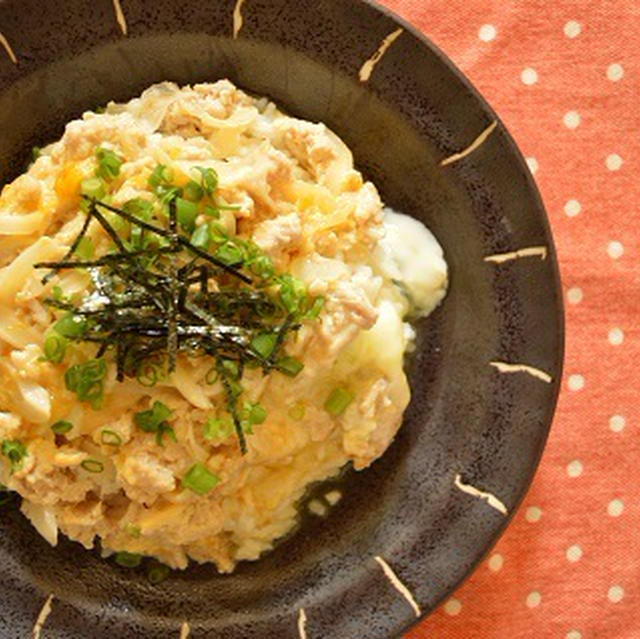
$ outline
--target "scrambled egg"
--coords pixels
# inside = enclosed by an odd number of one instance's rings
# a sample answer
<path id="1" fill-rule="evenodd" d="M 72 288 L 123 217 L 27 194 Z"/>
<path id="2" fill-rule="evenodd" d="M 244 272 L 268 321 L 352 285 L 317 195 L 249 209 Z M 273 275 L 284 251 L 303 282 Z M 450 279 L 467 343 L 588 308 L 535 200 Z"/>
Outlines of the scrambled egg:
<path id="1" fill-rule="evenodd" d="M 91 112 L 68 124 L 61 140 L 45 148 L 24 175 L 5 187 L 0 198 L 0 352 L 0 482 L 23 497 L 22 512 L 53 546 L 60 532 L 90 548 L 99 540 L 105 553 L 124 551 L 155 557 L 173 568 L 186 568 L 189 559 L 215 563 L 220 571 L 230 572 L 239 560 L 255 560 L 297 524 L 297 505 L 309 484 L 335 475 L 347 462 L 362 470 L 383 454 L 400 426 L 410 395 L 402 360 L 415 334 L 405 319 L 409 313 L 428 315 L 444 296 L 448 273 L 438 243 L 418 221 L 384 210 L 376 188 L 354 169 L 352 154 L 342 141 L 324 126 L 286 116 L 267 100 L 250 97 L 225 80 L 181 89 L 170 83 L 155 85 L 127 104 L 110 104 L 102 114 Z M 125 157 L 111 202 L 118 206 L 132 198 L 149 196 L 148 177 L 158 163 L 170 167 L 179 183 L 187 183 L 195 166 L 214 168 L 219 178 L 219 193 L 236 208 L 223 211 L 220 222 L 230 234 L 252 238 L 281 272 L 288 272 L 304 282 L 310 294 L 326 300 L 321 314 L 288 339 L 287 352 L 305 364 L 296 378 L 248 369 L 242 379 L 247 396 L 266 410 L 266 418 L 247 436 L 248 452 L 242 456 L 234 435 L 205 439 L 202 425 L 224 405 L 222 384 L 208 379 L 209 359 L 180 356 L 175 372 L 148 388 L 131 378 L 117 383 L 113 363 L 108 366 L 102 407 L 97 410 L 64 387 L 65 364 L 43 360 L 43 338 L 57 318 L 43 300 L 55 293 L 68 297 L 86 294 L 92 287 L 86 271 L 65 270 L 43 283 L 44 269 L 33 269 L 35 263 L 61 259 L 86 219 L 80 210 L 79 187 L 95 168 L 94 150 L 100 145 Z M 134 414 L 149 409 L 157 401 L 169 408 L 175 438 L 162 441 L 136 426 Z M 204 495 L 189 489 L 182 480 L 197 461 L 218 479 Z M 334 412 L 326 410 L 327 397 L 336 388 L 348 390 L 349 404 Z M 97 249 L 109 242 L 101 228 L 92 222 L 88 234 Z M 50 427 L 62 421 L 71 427 L 61 435 Z M 75 349 L 93 358 L 88 344 Z"/>

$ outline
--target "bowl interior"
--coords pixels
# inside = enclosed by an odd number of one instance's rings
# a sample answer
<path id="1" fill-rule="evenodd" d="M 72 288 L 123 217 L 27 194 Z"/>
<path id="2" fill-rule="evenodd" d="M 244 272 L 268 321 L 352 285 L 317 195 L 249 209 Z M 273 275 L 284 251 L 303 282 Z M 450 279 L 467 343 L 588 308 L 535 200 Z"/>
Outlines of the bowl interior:
<path id="1" fill-rule="evenodd" d="M 403 427 L 389 452 L 364 473 L 349 472 L 337 482 L 345 496 L 326 519 L 304 518 L 299 531 L 259 562 L 242 564 L 232 576 L 219 576 L 211 566 L 195 566 L 155 587 L 142 575 L 118 567 L 66 540 L 51 549 L 17 512 L 8 511 L 0 522 L 1 591 L 4 603 L 0 631 L 2 637 L 27 635 L 48 593 L 56 595 L 46 636 L 67 638 L 117 636 L 126 639 L 178 635 L 180 624 L 188 620 L 193 635 L 235 639 L 297 637 L 297 610 L 305 607 L 309 636 L 341 639 L 348 636 L 394 637 L 415 620 L 412 610 L 384 576 L 373 557 L 384 556 L 427 613 L 475 566 L 506 524 L 505 516 L 454 487 L 455 476 L 499 496 L 511 513 L 525 492 L 542 449 L 555 404 L 562 352 L 561 306 L 553 247 L 541 203 L 520 155 L 501 124 L 474 154 L 447 167 L 439 161 L 467 145 L 496 118 L 481 99 L 433 47 L 406 28 L 378 63 L 368 83 L 359 81 L 358 70 L 399 23 L 369 3 L 339 0 L 255 1 L 242 5 L 243 25 L 237 40 L 231 36 L 234 2 L 201 3 L 130 0 L 123 4 L 129 36 L 122 37 L 110 1 L 0 0 L 0 30 L 14 46 L 19 64 L 0 57 L 0 184 L 16 177 L 26 166 L 30 148 L 58 138 L 68 121 L 109 100 L 129 100 L 155 81 L 170 80 L 183 84 L 227 78 L 251 92 L 268 96 L 293 115 L 326 123 L 352 147 L 358 168 L 377 185 L 386 203 L 425 222 L 443 245 L 451 274 L 451 289 L 442 307 L 420 324 L 417 351 L 408 363 L 413 394 Z M 483 260 L 486 256 L 532 246 L 547 246 L 548 258 L 530 257 L 497 264 Z M 550 384 L 525 373 L 500 374 L 490 361 L 530 364 L 551 374 Z"/>

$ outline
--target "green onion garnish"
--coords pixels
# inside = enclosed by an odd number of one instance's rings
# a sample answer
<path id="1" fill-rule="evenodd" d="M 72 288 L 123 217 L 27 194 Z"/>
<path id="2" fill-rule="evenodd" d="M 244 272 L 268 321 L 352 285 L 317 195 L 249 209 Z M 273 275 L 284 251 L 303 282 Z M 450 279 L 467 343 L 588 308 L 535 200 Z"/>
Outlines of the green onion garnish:
<path id="1" fill-rule="evenodd" d="M 108 429 L 103 429 L 101 433 L 101 443 L 105 445 L 112 446 L 116 447 L 122 445 L 122 438 L 120 434 L 115 431 Z"/>
<path id="2" fill-rule="evenodd" d="M 65 381 L 67 389 L 76 393 L 80 401 L 89 401 L 94 409 L 100 408 L 103 396 L 104 388 L 104 381 L 107 371 L 107 366 L 104 358 L 98 358 L 87 362 L 70 367 L 65 374 Z"/>
<path id="3" fill-rule="evenodd" d="M 147 571 L 147 578 L 151 584 L 156 585 L 162 582 L 167 579 L 171 572 L 169 567 L 159 562 L 153 562 L 148 565 Z"/>
<path id="4" fill-rule="evenodd" d="M 105 197 L 106 193 L 106 187 L 103 181 L 98 177 L 85 178 L 81 183 L 80 188 L 82 194 L 90 198 L 97 199 L 101 199 Z"/>
<path id="5" fill-rule="evenodd" d="M 215 170 L 211 168 L 195 167 L 197 171 L 199 171 L 201 175 L 201 185 L 206 194 L 211 197 L 214 193 L 218 186 L 219 179 L 217 174 Z"/>
<path id="6" fill-rule="evenodd" d="M 232 241 L 227 241 L 218 248 L 214 253 L 217 258 L 229 266 L 236 266 L 243 263 L 244 258 L 244 254 L 241 247 L 236 243 Z"/>
<path id="7" fill-rule="evenodd" d="M 171 416 L 172 410 L 161 402 L 155 401 L 151 409 L 145 411 L 139 412 L 134 415 L 134 421 L 139 428 L 145 432 L 156 434 L 156 441 L 159 445 L 163 445 L 163 437 L 166 435 L 175 442 L 177 441 L 175 432 L 166 420 Z"/>
<path id="8" fill-rule="evenodd" d="M 192 202 L 198 202 L 203 198 L 204 194 L 204 189 L 196 181 L 190 180 L 185 186 L 183 192 L 184 198 Z"/>
<path id="9" fill-rule="evenodd" d="M 92 240 L 86 236 L 81 239 L 76 248 L 73 254 L 78 257 L 82 261 L 86 261 L 90 260 L 93 256 L 94 252 L 94 246 Z"/>
<path id="10" fill-rule="evenodd" d="M 60 420 L 51 425 L 51 429 L 55 435 L 62 435 L 67 433 L 73 429 L 73 424 L 68 421 Z"/>
<path id="11" fill-rule="evenodd" d="M 50 332 L 46 334 L 43 346 L 43 355 L 45 360 L 54 363 L 61 363 L 63 360 L 66 352 L 67 340 L 60 334 L 54 332 Z"/>
<path id="12" fill-rule="evenodd" d="M 294 377 L 298 375 L 304 368 L 304 364 L 297 359 L 290 356 L 286 356 L 276 361 L 276 366 L 277 370 L 290 377 Z"/>
<path id="13" fill-rule="evenodd" d="M 233 421 L 228 417 L 218 419 L 216 418 L 209 418 L 205 423 L 203 429 L 203 435 L 205 439 L 210 440 L 216 439 L 225 440 L 233 433 L 234 429 Z"/>
<path id="14" fill-rule="evenodd" d="M 67 338 L 74 338 L 79 337 L 84 334 L 87 328 L 87 324 L 86 319 L 81 316 L 68 312 L 54 324 L 53 329 L 60 335 Z"/>
<path id="15" fill-rule="evenodd" d="M 295 313 L 299 311 L 306 300 L 306 288 L 303 282 L 289 274 L 285 274 L 280 277 L 280 299 L 286 310 L 290 313 Z"/>
<path id="16" fill-rule="evenodd" d="M 342 414 L 353 400 L 354 398 L 353 394 L 341 387 L 337 387 L 331 392 L 324 405 L 324 409 L 333 416 L 338 416 Z"/>
<path id="17" fill-rule="evenodd" d="M 123 160 L 117 154 L 110 150 L 103 148 L 98 148 L 96 151 L 96 155 L 98 162 L 98 167 L 96 170 L 96 175 L 101 178 L 110 181 L 119 176 L 121 167 Z"/>
<path id="18" fill-rule="evenodd" d="M 197 462 L 186 473 L 182 480 L 182 485 L 201 496 L 206 494 L 218 484 L 220 480 L 218 476 L 209 471 L 204 464 Z"/>
<path id="19" fill-rule="evenodd" d="M 103 472 L 104 468 L 104 464 L 98 460 L 94 459 L 85 459 L 80 464 L 82 468 L 88 472 L 95 474 Z"/>
<path id="20" fill-rule="evenodd" d="M 155 191 L 157 191 L 158 187 L 168 186 L 172 183 L 174 176 L 172 169 L 171 169 L 165 165 L 157 165 L 148 179 L 148 185 Z"/>
<path id="21" fill-rule="evenodd" d="M 28 451 L 23 443 L 18 440 L 3 440 L 1 448 L 2 455 L 9 459 L 12 473 L 22 468 L 24 457 L 26 457 Z"/>
<path id="22" fill-rule="evenodd" d="M 275 349 L 277 342 L 277 333 L 259 333 L 252 339 L 251 344 L 252 349 L 264 359 L 268 359 L 272 354 Z"/>
<path id="23" fill-rule="evenodd" d="M 172 410 L 163 403 L 159 401 L 155 401 L 153 404 L 151 409 L 136 413 L 134 417 L 134 420 L 137 426 L 142 430 L 146 432 L 157 432 L 161 424 L 171 416 Z"/>
<path id="24" fill-rule="evenodd" d="M 218 209 L 213 207 L 209 205 L 206 205 L 203 210 L 203 214 L 207 216 L 211 217 L 215 219 L 219 219 L 220 217 L 220 213 Z"/>
<path id="25" fill-rule="evenodd" d="M 180 197 L 177 197 L 175 201 L 176 205 L 177 218 L 178 222 L 183 229 L 189 232 L 193 231 L 195 227 L 195 223 L 198 213 L 198 207 L 196 203 L 187 200 Z"/>
<path id="26" fill-rule="evenodd" d="M 142 558 L 139 554 L 135 553 L 131 553 L 126 551 L 120 551 L 115 554 L 115 562 L 119 565 L 126 568 L 135 568 L 139 566 L 141 562 Z"/>
<path id="27" fill-rule="evenodd" d="M 211 242 L 210 230 L 208 224 L 202 224 L 196 228 L 191 237 L 190 242 L 195 246 L 207 250 Z"/>

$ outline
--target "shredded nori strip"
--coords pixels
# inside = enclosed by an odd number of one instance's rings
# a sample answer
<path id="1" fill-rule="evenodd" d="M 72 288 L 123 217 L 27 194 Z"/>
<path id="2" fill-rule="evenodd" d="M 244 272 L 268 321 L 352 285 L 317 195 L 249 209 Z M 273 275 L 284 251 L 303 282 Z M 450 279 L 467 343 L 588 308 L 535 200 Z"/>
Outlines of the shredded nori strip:
<path id="1" fill-rule="evenodd" d="M 147 385 L 154 385 L 165 362 L 168 374 L 175 370 L 178 354 L 212 356 L 226 397 L 227 410 L 232 417 L 241 451 L 246 454 L 247 446 L 238 404 L 245 365 L 261 368 L 266 373 L 275 368 L 287 335 L 300 327 L 294 316 L 286 311 L 264 284 L 255 284 L 249 276 L 241 271 L 245 264 L 230 265 L 191 243 L 189 239 L 179 234 L 176 196 L 168 200 L 169 218 L 167 229 L 139 219 L 125 210 L 86 196 L 82 196 L 89 204 L 83 226 L 62 260 L 37 263 L 34 267 L 52 269 L 43 280 L 44 284 L 62 269 L 87 269 L 95 289 L 78 303 L 71 300 L 46 298 L 43 302 L 52 309 L 69 312 L 84 318 L 87 328 L 79 334 L 68 337 L 69 341 L 93 343 L 99 346 L 95 357 L 99 358 L 113 350 L 117 381 L 134 376 Z M 161 238 L 165 245 L 132 251 L 99 208 L 107 210 L 147 233 Z M 73 256 L 94 218 L 113 242 L 113 251 L 93 260 L 74 260 Z M 266 358 L 250 346 L 255 335 L 266 332 L 276 334 L 274 349 Z M 232 371 L 226 366 L 233 363 Z"/>

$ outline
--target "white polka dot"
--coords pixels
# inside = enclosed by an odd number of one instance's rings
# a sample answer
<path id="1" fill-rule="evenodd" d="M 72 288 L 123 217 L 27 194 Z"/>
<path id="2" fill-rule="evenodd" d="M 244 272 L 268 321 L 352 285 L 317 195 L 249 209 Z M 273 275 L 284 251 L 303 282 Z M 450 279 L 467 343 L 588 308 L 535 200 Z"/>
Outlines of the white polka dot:
<path id="1" fill-rule="evenodd" d="M 607 78 L 611 81 L 616 82 L 622 79 L 624 75 L 624 70 L 622 66 L 617 63 L 613 63 L 608 67 L 606 72 Z"/>
<path id="2" fill-rule="evenodd" d="M 571 20 L 566 23 L 564 27 L 564 32 L 566 36 L 570 38 L 574 38 L 578 36 L 581 32 L 581 25 L 577 21 Z"/>
<path id="3" fill-rule="evenodd" d="M 564 211 L 568 217 L 575 217 L 580 213 L 582 209 L 581 205 L 579 201 L 574 199 L 571 199 L 566 202 L 564 207 Z"/>
<path id="4" fill-rule="evenodd" d="M 624 509 L 624 503 L 619 499 L 614 499 L 610 501 L 607 507 L 607 513 L 612 517 L 619 517 L 623 513 Z"/>
<path id="5" fill-rule="evenodd" d="M 572 478 L 576 478 L 580 476 L 583 471 L 583 467 L 582 463 L 578 460 L 573 460 L 568 464 L 567 468 L 567 472 L 568 476 Z"/>
<path id="6" fill-rule="evenodd" d="M 622 344 L 624 340 L 624 334 L 622 330 L 618 327 L 614 327 L 609 331 L 608 338 L 610 344 L 616 346 Z"/>
<path id="7" fill-rule="evenodd" d="M 565 639 L 582 639 L 582 633 L 576 630 L 570 630 L 566 635 Z"/>
<path id="8" fill-rule="evenodd" d="M 535 69 L 530 67 L 526 67 L 521 73 L 521 81 L 526 85 L 532 85 L 536 83 L 538 79 L 538 75 Z"/>
<path id="9" fill-rule="evenodd" d="M 579 561 L 582 556 L 583 552 L 579 545 L 573 545 L 568 548 L 566 552 L 566 556 L 567 560 L 573 563 Z"/>
<path id="10" fill-rule="evenodd" d="M 485 24 L 480 27 L 478 34 L 479 39 L 485 42 L 488 42 L 494 40 L 497 34 L 497 30 L 495 26 L 490 24 Z"/>
<path id="11" fill-rule="evenodd" d="M 569 111 L 563 116 L 563 121 L 566 127 L 570 129 L 574 129 L 578 127 L 581 121 L 581 115 L 576 111 Z"/>
<path id="12" fill-rule="evenodd" d="M 607 168 L 611 171 L 616 171 L 620 169 L 623 163 L 622 158 L 617 154 L 611 154 L 606 157 L 605 163 Z"/>
<path id="13" fill-rule="evenodd" d="M 504 564 L 504 559 L 502 555 L 498 553 L 494 553 L 490 558 L 488 562 L 489 569 L 493 572 L 497 572 L 501 570 Z"/>
<path id="14" fill-rule="evenodd" d="M 616 433 L 621 432 L 625 428 L 626 422 L 624 416 L 620 415 L 612 415 L 609 420 L 609 426 L 612 431 Z"/>
<path id="15" fill-rule="evenodd" d="M 583 298 L 583 292 L 581 288 L 577 287 L 571 287 L 567 292 L 567 299 L 569 303 L 573 304 L 577 304 L 581 302 Z"/>
<path id="16" fill-rule="evenodd" d="M 537 591 L 531 591 L 527 596 L 526 600 L 526 604 L 528 608 L 534 608 L 540 605 L 541 601 L 541 594 Z"/>
<path id="17" fill-rule="evenodd" d="M 608 598 L 610 602 L 615 603 L 620 602 L 623 598 L 625 593 L 623 588 L 618 585 L 614 585 L 609 588 L 608 593 Z"/>
<path id="18" fill-rule="evenodd" d="M 568 379 L 568 388 L 573 391 L 578 391 L 584 389 L 585 381 L 583 376 L 579 374 L 571 374 Z"/>
<path id="19" fill-rule="evenodd" d="M 607 252 L 609 256 L 613 259 L 617 259 L 621 257 L 624 252 L 624 248 L 622 244 L 618 241 L 610 241 L 607 246 Z"/>
<path id="20" fill-rule="evenodd" d="M 451 616 L 457 616 L 461 612 L 462 606 L 459 600 L 452 598 L 445 603 L 444 609 L 445 613 Z"/>
<path id="21" fill-rule="evenodd" d="M 525 517 L 526 521 L 531 522 L 529 523 L 534 523 L 539 521 L 542 515 L 542 510 L 536 506 L 532 506 L 526 509 Z"/>

